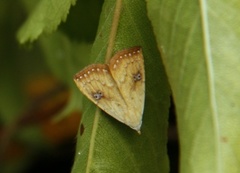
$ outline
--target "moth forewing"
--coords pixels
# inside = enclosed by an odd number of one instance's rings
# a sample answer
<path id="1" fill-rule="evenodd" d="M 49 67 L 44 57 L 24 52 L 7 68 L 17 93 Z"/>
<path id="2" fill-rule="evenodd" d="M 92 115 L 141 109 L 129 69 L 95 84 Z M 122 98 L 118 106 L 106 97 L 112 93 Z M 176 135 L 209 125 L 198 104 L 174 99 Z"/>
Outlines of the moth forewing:
<path id="1" fill-rule="evenodd" d="M 132 128 L 140 133 L 140 129 L 142 124 L 142 116 L 144 107 L 145 93 L 145 77 L 144 62 L 141 47 L 135 47 L 123 50 L 115 54 L 111 60 L 110 59 L 109 65 L 105 64 L 94 64 L 87 67 L 75 75 L 74 78 L 75 83 L 82 93 L 103 110 L 110 115 L 116 119 Z"/>

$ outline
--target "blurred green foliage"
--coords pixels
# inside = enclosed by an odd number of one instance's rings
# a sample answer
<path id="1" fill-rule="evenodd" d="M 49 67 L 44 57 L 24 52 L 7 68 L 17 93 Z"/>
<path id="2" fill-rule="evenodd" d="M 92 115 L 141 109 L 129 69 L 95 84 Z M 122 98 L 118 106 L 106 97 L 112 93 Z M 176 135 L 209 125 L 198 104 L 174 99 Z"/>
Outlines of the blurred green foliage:
<path id="1" fill-rule="evenodd" d="M 75 110 L 81 110 L 80 103 L 80 93 L 73 84 L 72 76 L 84 66 L 89 63 L 90 49 L 96 33 L 103 1 L 86 0 L 76 1 L 75 5 L 65 11 L 67 18 L 66 22 L 60 22 L 53 28 L 58 30 L 53 34 L 49 36 L 50 32 L 44 32 L 39 36 L 38 41 L 31 42 L 27 41 L 24 45 L 20 45 L 17 39 L 17 35 L 20 28 L 24 26 L 26 21 L 34 14 L 41 4 L 49 2 L 24 0 L 18 1 L 12 1 L 4 0 L 0 2 L 0 73 L 0 122 L 1 128 L 0 139 L 0 172 L 7 173 L 22 172 L 27 171 L 37 158 L 36 156 L 43 156 L 36 153 L 42 152 L 46 154 L 48 152 L 55 153 L 52 147 L 58 145 L 62 146 L 61 142 L 54 144 L 46 140 L 46 137 L 42 130 L 46 125 L 46 121 L 51 121 L 53 115 L 60 113 L 64 118 Z M 66 7 L 67 1 L 57 1 L 57 5 Z M 70 143 L 74 143 L 74 138 L 70 138 Z M 70 172 L 71 163 L 69 163 L 68 169 Z M 51 25 L 51 21 L 49 21 L 49 26 Z M 15 150 L 16 146 L 19 149 Z"/>

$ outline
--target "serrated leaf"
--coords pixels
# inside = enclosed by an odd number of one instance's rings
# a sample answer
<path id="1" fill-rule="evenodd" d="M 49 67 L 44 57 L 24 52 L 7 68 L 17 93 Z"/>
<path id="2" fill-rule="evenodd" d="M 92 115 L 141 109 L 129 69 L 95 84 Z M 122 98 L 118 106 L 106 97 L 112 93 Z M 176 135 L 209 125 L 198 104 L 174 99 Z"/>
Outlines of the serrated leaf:
<path id="1" fill-rule="evenodd" d="M 50 0 L 52 1 L 46 0 L 41 0 L 27 20 L 23 25 L 18 32 L 17 36 L 19 41 L 21 44 L 25 43 L 29 41 L 31 42 L 38 38 L 42 33 L 49 33 L 55 30 L 56 30 L 57 26 L 62 22 L 60 21 L 65 21 L 68 13 L 71 6 L 75 4 L 76 0 Z"/>
<path id="2" fill-rule="evenodd" d="M 146 96 L 142 130 L 140 135 L 130 128 L 114 119 L 100 110 L 92 103 L 85 98 L 84 105 L 85 110 L 80 127 L 78 138 L 74 166 L 73 164 L 72 173 L 95 172 L 107 173 L 114 172 L 118 173 L 123 172 L 152 172 L 150 173 L 168 172 L 168 162 L 166 145 L 167 141 L 167 122 L 169 103 L 169 90 L 167 81 L 154 38 L 151 26 L 146 15 L 146 9 L 144 1 L 132 0 L 118 1 L 111 0 L 105 1 L 102 12 L 97 36 L 92 49 L 92 54 L 91 58 L 98 63 L 105 63 L 109 49 L 112 54 L 118 50 L 138 45 L 142 47 L 145 61 L 146 81 Z M 117 25 L 117 29 L 114 34 L 111 32 Z M 114 15 L 119 12 L 120 20 Z"/>
<path id="3" fill-rule="evenodd" d="M 224 1 L 216 1 L 212 0 L 208 1 L 166 1 L 148 0 L 148 13 L 153 25 L 154 31 L 157 38 L 158 46 L 161 50 L 165 66 L 173 94 L 177 112 L 181 151 L 181 172 L 187 173 L 192 172 L 210 173 L 228 172 L 235 173 L 240 172 L 240 150 L 239 146 L 240 142 L 239 138 L 240 134 L 239 126 L 240 122 L 240 77 L 240 51 L 239 47 L 240 43 L 240 30 L 239 23 L 240 5 L 236 0 Z"/>

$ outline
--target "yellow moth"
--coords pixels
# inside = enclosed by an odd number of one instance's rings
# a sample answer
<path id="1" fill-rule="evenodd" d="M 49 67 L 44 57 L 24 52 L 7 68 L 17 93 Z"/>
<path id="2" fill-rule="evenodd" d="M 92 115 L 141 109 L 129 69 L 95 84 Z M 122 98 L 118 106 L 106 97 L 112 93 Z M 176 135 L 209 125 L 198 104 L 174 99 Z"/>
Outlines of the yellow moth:
<path id="1" fill-rule="evenodd" d="M 140 133 L 140 129 L 142 124 L 142 118 L 144 106 L 145 94 L 145 77 L 144 62 L 141 47 L 134 47 L 132 48 L 123 50 L 118 52 L 113 56 L 108 64 L 96 64 L 90 65 L 78 73 L 74 76 L 74 80 L 77 86 L 84 95 L 93 102 L 100 108 L 107 113 L 119 121 L 127 125 L 133 129 Z"/>

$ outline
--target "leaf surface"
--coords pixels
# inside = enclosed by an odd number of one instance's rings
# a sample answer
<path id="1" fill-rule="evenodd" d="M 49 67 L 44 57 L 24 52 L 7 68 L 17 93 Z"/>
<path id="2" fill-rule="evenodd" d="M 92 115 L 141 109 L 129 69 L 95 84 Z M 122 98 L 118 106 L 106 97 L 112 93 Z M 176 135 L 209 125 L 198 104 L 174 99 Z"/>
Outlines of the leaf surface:
<path id="1" fill-rule="evenodd" d="M 93 45 L 91 58 L 94 63 L 107 63 L 109 51 L 112 57 L 116 51 L 135 46 L 142 46 L 145 64 L 146 78 L 146 90 L 145 107 L 143 117 L 143 123 L 140 135 L 127 126 L 119 122 L 100 110 L 92 103 L 85 98 L 83 106 L 85 109 L 79 131 L 74 166 L 73 164 L 72 173 L 83 172 L 118 172 L 116 173 L 125 172 L 168 172 L 168 163 L 166 143 L 167 143 L 167 122 L 169 103 L 169 89 L 164 70 L 156 44 L 150 23 L 146 15 L 146 7 L 144 1 L 139 1 L 135 0 L 131 1 L 105 1 L 100 19 L 98 33 L 94 44 Z"/>
<path id="2" fill-rule="evenodd" d="M 43 33 L 49 33 L 55 30 L 61 22 L 61 21 L 65 21 L 68 13 L 71 6 L 75 4 L 76 0 L 41 0 L 36 6 L 33 12 L 27 20 L 20 29 L 17 36 L 20 43 L 22 44 L 29 41 L 31 42 L 35 40 Z"/>
<path id="3" fill-rule="evenodd" d="M 239 23 L 240 5 L 236 0 L 224 1 L 206 0 L 196 1 L 167 1 L 147 0 L 149 17 L 152 23 L 157 40 L 158 46 L 162 53 L 163 59 L 173 94 L 174 100 L 176 107 L 180 139 L 181 153 L 181 172 L 188 173 L 198 172 L 205 173 L 209 172 L 214 173 L 229 172 L 236 173 L 240 171 L 240 151 L 239 146 L 240 142 L 239 138 L 240 134 L 239 126 L 240 122 L 240 64 L 240 51 L 239 47 L 240 43 L 240 30 Z"/>

